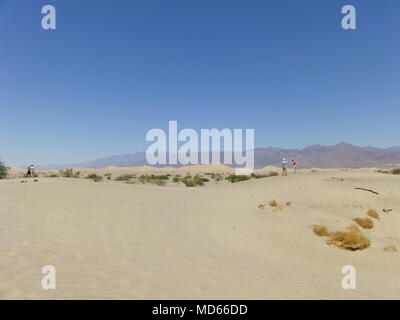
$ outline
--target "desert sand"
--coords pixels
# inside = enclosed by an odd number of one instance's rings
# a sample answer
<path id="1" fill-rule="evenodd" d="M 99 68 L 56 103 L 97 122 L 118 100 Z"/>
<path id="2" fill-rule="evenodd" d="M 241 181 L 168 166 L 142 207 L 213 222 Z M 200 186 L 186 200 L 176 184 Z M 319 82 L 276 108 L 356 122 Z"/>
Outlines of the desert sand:
<path id="1" fill-rule="evenodd" d="M 169 184 L 165 187 L 109 181 L 95 182 L 85 179 L 45 178 L 42 171 L 37 182 L 18 177 L 25 170 L 12 169 L 12 179 L 0 181 L 0 268 L 1 272 L 0 299 L 400 299 L 400 252 L 383 251 L 386 246 L 393 245 L 400 249 L 400 176 L 376 173 L 373 169 L 345 170 L 302 170 L 296 175 L 270 177 L 234 183 L 208 183 L 203 187 L 188 188 L 181 185 Z M 314 224 L 323 225 L 332 230 L 344 230 L 356 217 L 366 217 L 367 209 L 375 209 L 380 215 L 380 220 L 375 220 L 373 229 L 361 230 L 371 241 L 371 247 L 358 251 L 348 251 L 327 244 L 325 238 L 316 236 L 311 229 Z M 165 169 L 112 167 L 104 169 L 81 169 L 82 174 L 94 172 L 101 174 L 110 173 L 114 176 L 134 172 L 171 172 L 233 172 L 230 168 L 220 167 Z M 43 290 L 41 286 L 43 265 L 54 265 L 57 273 L 57 290 Z M 353 265 L 357 272 L 357 289 L 343 290 L 341 268 L 346 265 Z M 276 200 L 282 208 L 278 209 L 267 205 L 270 200 Z M 366 188 L 376 190 L 380 195 L 354 188 Z M 381 211 L 387 208 L 393 209 L 387 213 Z M 272 168 L 258 170 L 265 173 Z"/>

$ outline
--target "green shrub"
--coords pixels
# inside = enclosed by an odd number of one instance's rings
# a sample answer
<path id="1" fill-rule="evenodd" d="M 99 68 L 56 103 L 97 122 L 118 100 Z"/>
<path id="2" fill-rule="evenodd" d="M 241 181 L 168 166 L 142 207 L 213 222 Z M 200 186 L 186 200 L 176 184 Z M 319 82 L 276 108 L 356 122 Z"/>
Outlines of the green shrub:
<path id="1" fill-rule="evenodd" d="M 67 168 L 69 169 L 61 170 L 60 169 L 60 173 L 62 177 L 67 178 L 74 178 L 79 179 L 80 177 L 80 172 L 74 172 L 72 168 Z"/>
<path id="2" fill-rule="evenodd" d="M 207 178 L 202 177 L 198 175 L 195 175 L 195 179 L 196 179 L 204 183 L 204 182 L 208 182 L 211 181 Z"/>
<path id="3" fill-rule="evenodd" d="M 205 181 L 203 180 L 209 180 L 207 179 L 202 178 L 197 175 L 193 177 L 189 175 L 182 179 L 182 181 L 185 185 L 187 187 L 203 186 Z"/>
<path id="4" fill-rule="evenodd" d="M 400 168 L 395 168 L 391 170 L 391 173 L 395 175 L 399 175 L 400 173 Z"/>
<path id="5" fill-rule="evenodd" d="M 166 181 L 169 180 L 169 175 L 157 175 L 151 174 L 153 175 L 144 174 L 146 175 L 142 175 L 138 178 L 141 183 L 148 183 L 155 184 L 160 186 L 164 186 L 166 185 Z"/>
<path id="6" fill-rule="evenodd" d="M 87 179 L 94 180 L 92 181 L 97 182 L 102 181 L 103 177 L 99 175 L 92 173 L 94 174 L 90 174 L 85 178 Z"/>
<path id="7" fill-rule="evenodd" d="M 0 179 L 6 179 L 7 177 L 8 170 L 1 161 L 0 164 Z"/>
<path id="8" fill-rule="evenodd" d="M 71 168 L 69 169 L 61 170 L 60 172 L 62 176 L 62 177 L 67 178 L 72 178 L 73 176 L 73 169 Z"/>
<path id="9" fill-rule="evenodd" d="M 257 179 L 270 177 L 274 176 L 278 176 L 279 174 L 276 172 L 272 171 L 267 174 L 259 174 L 253 173 L 251 174 L 251 178 L 253 178 Z"/>
<path id="10" fill-rule="evenodd" d="M 126 175 L 121 175 L 114 179 L 116 181 L 128 181 L 132 179 L 135 179 L 136 177 L 136 175 L 134 174 L 124 174 Z"/>
<path id="11" fill-rule="evenodd" d="M 232 174 L 225 178 L 225 180 L 227 180 L 233 183 L 244 181 L 251 179 L 251 176 L 247 175 L 238 175 Z"/>
<path id="12" fill-rule="evenodd" d="M 172 181 L 175 183 L 179 183 L 181 180 L 180 176 L 175 176 Z"/>
<path id="13" fill-rule="evenodd" d="M 374 172 L 386 174 L 389 174 L 392 173 L 386 170 L 377 170 Z"/>
<path id="14" fill-rule="evenodd" d="M 251 178 L 259 179 L 261 178 L 265 178 L 269 176 L 265 174 L 261 174 L 251 173 Z"/>
<path id="15" fill-rule="evenodd" d="M 145 174 L 147 175 L 141 175 L 139 178 L 139 179 L 142 183 L 146 182 L 150 182 L 158 180 L 165 180 L 165 181 L 169 180 L 169 175 L 158 175 L 150 174 L 152 175 Z"/>

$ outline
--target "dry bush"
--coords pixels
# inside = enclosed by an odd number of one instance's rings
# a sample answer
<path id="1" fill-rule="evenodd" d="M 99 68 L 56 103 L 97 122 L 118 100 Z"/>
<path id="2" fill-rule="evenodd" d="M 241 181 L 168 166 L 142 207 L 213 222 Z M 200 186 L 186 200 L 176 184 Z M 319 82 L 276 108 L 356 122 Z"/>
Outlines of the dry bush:
<path id="1" fill-rule="evenodd" d="M 373 227 L 373 221 L 369 218 L 355 218 L 354 221 L 360 226 L 365 229 L 372 229 Z"/>
<path id="2" fill-rule="evenodd" d="M 265 205 L 264 204 L 260 204 L 258 207 L 258 208 L 263 209 L 265 208 Z"/>
<path id="3" fill-rule="evenodd" d="M 345 232 L 339 231 L 330 233 L 330 238 L 327 243 L 343 249 L 354 251 L 364 249 L 370 246 L 370 240 L 358 232 L 350 232 L 352 231 Z"/>
<path id="4" fill-rule="evenodd" d="M 270 202 L 269 200 L 269 205 L 272 207 L 277 207 L 278 205 L 277 201 L 273 200 L 271 200 Z"/>
<path id="5" fill-rule="evenodd" d="M 385 247 L 384 246 L 384 251 L 387 252 L 397 252 L 399 251 L 395 245 L 391 244 L 392 245 L 389 245 Z"/>
<path id="6" fill-rule="evenodd" d="M 317 235 L 323 237 L 328 237 L 327 244 L 332 245 L 344 249 L 353 251 L 357 250 L 361 250 L 366 248 L 370 246 L 370 240 L 361 234 L 361 232 L 357 225 L 353 224 L 347 227 L 348 231 L 344 231 L 330 232 L 325 226 L 315 225 L 313 227 L 313 232 Z"/>
<path id="7" fill-rule="evenodd" d="M 287 201 L 286 204 L 286 206 L 291 206 L 292 204 L 292 202 L 291 201 Z"/>
<path id="8" fill-rule="evenodd" d="M 377 211 L 373 209 L 371 209 L 367 211 L 367 215 L 378 220 L 380 219 L 380 217 Z"/>
<path id="9" fill-rule="evenodd" d="M 325 226 L 315 225 L 313 227 L 313 231 L 315 234 L 319 236 L 328 237 L 330 234 L 328 230 Z"/>

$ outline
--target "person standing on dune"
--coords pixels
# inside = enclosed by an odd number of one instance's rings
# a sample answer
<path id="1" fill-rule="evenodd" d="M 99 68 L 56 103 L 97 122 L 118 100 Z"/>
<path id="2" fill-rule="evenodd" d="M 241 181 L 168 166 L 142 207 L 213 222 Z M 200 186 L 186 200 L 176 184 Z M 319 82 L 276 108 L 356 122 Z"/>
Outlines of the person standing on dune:
<path id="1" fill-rule="evenodd" d="M 293 159 L 292 159 L 292 163 L 294 170 L 294 174 L 296 174 L 297 168 L 297 160 Z"/>
<path id="2" fill-rule="evenodd" d="M 28 173 L 29 171 L 30 173 L 30 177 L 33 178 L 34 176 L 34 169 L 35 171 L 34 166 L 32 163 L 29 167 Z"/>
<path id="3" fill-rule="evenodd" d="M 282 167 L 282 174 L 283 176 L 287 176 L 287 167 L 288 163 L 286 159 L 287 158 L 283 158 L 281 163 Z"/>

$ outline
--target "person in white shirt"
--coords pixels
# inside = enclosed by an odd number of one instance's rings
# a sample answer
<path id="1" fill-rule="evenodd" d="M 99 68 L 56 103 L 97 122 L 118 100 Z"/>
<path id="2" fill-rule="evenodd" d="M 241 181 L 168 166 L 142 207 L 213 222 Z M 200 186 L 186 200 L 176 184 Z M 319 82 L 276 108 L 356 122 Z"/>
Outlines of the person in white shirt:
<path id="1" fill-rule="evenodd" d="M 32 163 L 29 167 L 29 171 L 27 172 L 30 172 L 30 177 L 33 178 L 34 176 L 34 166 Z"/>
<path id="2" fill-rule="evenodd" d="M 282 167 L 282 174 L 283 176 L 287 176 L 287 169 L 288 163 L 286 159 L 287 158 L 283 158 L 281 163 Z"/>

